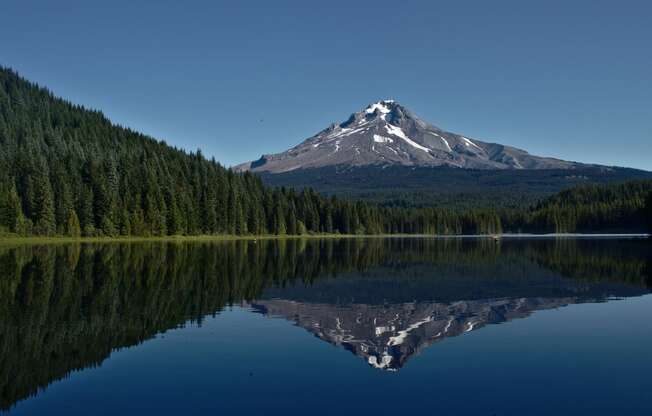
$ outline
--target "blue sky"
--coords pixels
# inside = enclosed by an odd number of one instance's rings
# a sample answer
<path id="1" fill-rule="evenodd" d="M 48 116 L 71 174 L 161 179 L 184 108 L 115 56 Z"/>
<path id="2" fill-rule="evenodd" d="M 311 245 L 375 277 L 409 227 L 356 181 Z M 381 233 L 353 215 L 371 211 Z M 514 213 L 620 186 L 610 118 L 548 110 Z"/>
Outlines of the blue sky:
<path id="1" fill-rule="evenodd" d="M 0 12 L 0 65 L 12 67 L 29 79 L 50 88 L 57 95 L 104 112 L 110 119 L 189 150 L 199 148 L 228 166 L 287 148 L 378 99 L 392 98 L 439 127 L 475 138 L 516 146 L 537 154 L 588 162 L 652 169 L 652 1 L 407 1 L 227 1 L 53 1 L 3 0 Z"/>

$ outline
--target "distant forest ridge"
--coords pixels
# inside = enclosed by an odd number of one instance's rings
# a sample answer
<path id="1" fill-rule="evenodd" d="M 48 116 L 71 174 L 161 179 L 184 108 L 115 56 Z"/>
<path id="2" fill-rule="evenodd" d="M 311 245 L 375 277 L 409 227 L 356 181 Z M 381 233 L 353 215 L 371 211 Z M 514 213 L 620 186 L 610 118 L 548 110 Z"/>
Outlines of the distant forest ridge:
<path id="1" fill-rule="evenodd" d="M 89 110 L 56 97 L 47 90 L 27 81 L 10 69 L 0 68 L 0 233 L 11 235 L 119 236 L 304 234 L 311 233 L 373 234 L 392 233 L 445 234 L 487 234 L 504 232 L 643 231 L 650 217 L 652 181 L 641 181 L 614 185 L 582 187 L 560 193 L 527 209 L 412 207 L 391 207 L 321 195 L 311 189 L 298 190 L 265 186 L 259 177 L 250 173 L 236 173 L 205 157 L 199 152 L 186 152 L 129 129 L 112 124 L 101 112 Z"/>
<path id="2" fill-rule="evenodd" d="M 282 186 L 298 188 L 309 187 L 324 195 L 333 196 L 354 200 L 362 200 L 389 207 L 432 207 L 462 209 L 487 208 L 504 209 L 525 209 L 558 192 L 578 186 L 597 184 L 620 183 L 633 180 L 652 180 L 652 172 L 628 168 L 587 165 L 570 169 L 464 169 L 453 167 L 417 167 L 390 165 L 369 166 L 332 166 L 320 168 L 299 169 L 281 173 L 260 173 L 263 183 L 269 186 Z"/>

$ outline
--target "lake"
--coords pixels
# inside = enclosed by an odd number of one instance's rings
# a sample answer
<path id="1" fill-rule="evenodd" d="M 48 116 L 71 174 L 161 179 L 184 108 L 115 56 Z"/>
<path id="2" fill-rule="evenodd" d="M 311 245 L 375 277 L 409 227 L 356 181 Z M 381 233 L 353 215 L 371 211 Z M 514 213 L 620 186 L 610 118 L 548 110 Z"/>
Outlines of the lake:
<path id="1" fill-rule="evenodd" d="M 652 385 L 652 243 L 637 238 L 573 239 L 521 239 L 349 238 L 335 239 L 27 245 L 0 247 L 0 410 L 12 415 L 217 414 L 287 415 L 400 414 L 485 415 L 616 414 L 651 415 L 649 392 Z"/>

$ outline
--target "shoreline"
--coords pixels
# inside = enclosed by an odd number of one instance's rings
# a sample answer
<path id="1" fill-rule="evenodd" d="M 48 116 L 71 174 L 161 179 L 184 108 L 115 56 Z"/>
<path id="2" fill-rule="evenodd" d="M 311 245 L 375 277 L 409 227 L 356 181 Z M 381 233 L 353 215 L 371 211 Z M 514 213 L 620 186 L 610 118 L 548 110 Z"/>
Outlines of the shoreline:
<path id="1" fill-rule="evenodd" d="M 293 235 L 248 235 L 244 236 L 232 235 L 158 236 L 87 237 L 62 237 L 56 236 L 50 237 L 32 236 L 28 237 L 10 236 L 0 236 L 0 245 L 42 244 L 101 243 L 127 243 L 150 242 L 205 242 L 228 241 L 286 240 L 291 239 L 334 239 L 371 238 L 418 238 L 423 239 L 427 238 L 436 239 L 492 239 L 496 240 L 507 239 L 548 239 L 552 238 L 561 239 L 588 239 L 593 238 L 610 239 L 641 239 L 650 237 L 649 233 L 569 233 L 523 234 L 507 233 L 503 234 L 467 234 L 451 235 L 419 234 L 319 234 Z"/>

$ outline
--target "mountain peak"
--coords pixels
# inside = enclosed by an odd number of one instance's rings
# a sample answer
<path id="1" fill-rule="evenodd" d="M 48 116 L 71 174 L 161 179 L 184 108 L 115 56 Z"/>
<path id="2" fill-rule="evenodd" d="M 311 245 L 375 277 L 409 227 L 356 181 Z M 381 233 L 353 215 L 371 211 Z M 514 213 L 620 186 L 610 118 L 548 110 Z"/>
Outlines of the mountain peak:
<path id="1" fill-rule="evenodd" d="M 370 114 L 377 112 L 381 114 L 386 114 L 391 112 L 391 108 L 395 105 L 393 100 L 383 100 L 370 104 L 364 111 L 365 113 Z"/>
<path id="2" fill-rule="evenodd" d="M 366 125 L 370 124 L 385 125 L 400 126 L 404 123 L 402 120 L 407 119 L 411 120 L 424 128 L 429 125 L 420 119 L 413 113 L 393 99 L 385 99 L 371 103 L 363 109 L 353 114 L 344 122 L 334 126 L 346 129 L 358 125 Z"/>
<path id="3" fill-rule="evenodd" d="M 444 166 L 479 169 L 531 169 L 572 168 L 579 164 L 554 159 L 532 156 L 526 151 L 503 145 L 475 140 L 458 134 L 447 132 L 424 121 L 409 110 L 392 99 L 384 99 L 370 104 L 362 110 L 353 114 L 345 121 L 339 124 L 335 123 L 296 146 L 282 153 L 262 156 L 259 160 L 236 166 L 237 170 L 267 171 L 273 173 L 285 172 L 297 169 L 314 168 L 337 165 L 352 166 L 378 165 L 429 166 Z"/>

